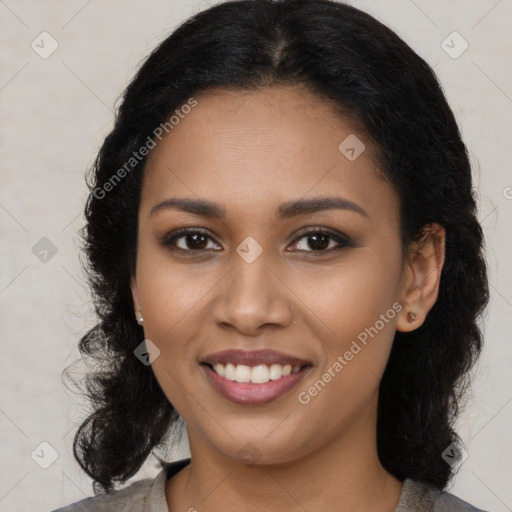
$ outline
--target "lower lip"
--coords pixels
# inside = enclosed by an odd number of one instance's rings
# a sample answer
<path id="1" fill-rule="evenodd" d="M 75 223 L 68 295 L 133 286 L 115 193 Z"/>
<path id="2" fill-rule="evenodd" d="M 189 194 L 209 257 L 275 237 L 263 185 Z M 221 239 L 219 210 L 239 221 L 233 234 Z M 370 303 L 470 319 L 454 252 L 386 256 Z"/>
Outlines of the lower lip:
<path id="1" fill-rule="evenodd" d="M 201 364 L 203 369 L 209 382 L 218 393 L 225 398 L 237 404 L 250 405 L 258 405 L 270 402 L 279 398 L 296 386 L 309 370 L 310 366 L 303 367 L 299 372 L 282 377 L 277 380 L 271 380 L 265 383 L 251 383 L 253 382 L 242 383 L 235 381 L 231 381 L 220 376 L 209 365 Z"/>

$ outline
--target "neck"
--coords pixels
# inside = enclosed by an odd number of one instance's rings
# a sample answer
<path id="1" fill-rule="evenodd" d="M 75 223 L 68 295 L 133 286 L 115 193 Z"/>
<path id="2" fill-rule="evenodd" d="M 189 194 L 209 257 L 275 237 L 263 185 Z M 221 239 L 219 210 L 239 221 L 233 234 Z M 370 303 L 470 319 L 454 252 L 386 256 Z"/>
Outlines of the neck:
<path id="1" fill-rule="evenodd" d="M 213 512 L 229 510 L 236 510 L 240 512 L 298 510 L 317 512 L 328 510 L 394 512 L 399 499 L 402 483 L 385 470 L 378 459 L 374 428 L 368 433 L 368 418 L 360 424 L 354 424 L 347 434 L 321 446 L 303 457 L 287 463 L 247 465 L 238 460 L 220 454 L 193 432 L 189 432 L 191 451 L 191 463 L 167 482 L 166 493 L 169 510 L 192 510 Z"/>

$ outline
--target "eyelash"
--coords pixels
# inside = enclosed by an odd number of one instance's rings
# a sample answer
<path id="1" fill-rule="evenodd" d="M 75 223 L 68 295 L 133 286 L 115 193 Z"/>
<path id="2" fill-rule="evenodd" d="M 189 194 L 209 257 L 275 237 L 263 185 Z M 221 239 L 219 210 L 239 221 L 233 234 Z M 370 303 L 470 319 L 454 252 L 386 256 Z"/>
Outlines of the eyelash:
<path id="1" fill-rule="evenodd" d="M 316 234 L 328 235 L 329 239 L 333 240 L 339 244 L 337 247 L 323 250 L 298 250 L 298 252 L 312 253 L 317 255 L 328 254 L 338 251 L 346 247 L 356 247 L 349 238 L 339 233 L 328 228 L 313 228 L 299 234 L 291 244 L 295 244 L 303 238 L 308 238 Z M 205 230 L 197 228 L 184 228 L 164 236 L 160 241 L 160 245 L 172 251 L 180 251 L 186 253 L 204 253 L 210 249 L 183 249 L 173 245 L 175 241 L 188 235 L 199 234 L 204 236 L 212 240 L 219 245 L 211 236 L 209 232 Z"/>

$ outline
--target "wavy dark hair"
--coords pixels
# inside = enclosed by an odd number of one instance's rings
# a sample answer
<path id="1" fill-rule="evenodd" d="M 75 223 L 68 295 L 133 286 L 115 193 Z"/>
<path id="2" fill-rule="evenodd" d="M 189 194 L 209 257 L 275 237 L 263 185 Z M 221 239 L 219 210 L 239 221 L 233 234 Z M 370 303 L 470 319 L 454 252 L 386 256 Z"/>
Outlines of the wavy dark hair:
<path id="1" fill-rule="evenodd" d="M 107 491 L 136 474 L 152 451 L 159 446 L 179 416 L 161 389 L 150 366 L 142 365 L 133 352 L 144 338 L 142 328 L 136 323 L 129 278 L 134 275 L 137 250 L 137 218 L 146 157 L 139 159 L 115 186 L 104 186 L 154 135 L 154 129 L 196 93 L 217 88 L 254 89 L 263 87 L 300 85 L 328 103 L 376 146 L 380 171 L 396 190 L 400 199 L 402 244 L 420 240 L 430 223 L 437 222 L 446 229 L 446 254 L 438 299 L 421 327 L 409 333 L 397 332 L 379 391 L 377 438 L 378 453 L 383 466 L 399 479 L 413 478 L 443 489 L 453 476 L 453 469 L 442 459 L 442 452 L 453 442 L 461 442 L 453 427 L 470 381 L 470 372 L 481 350 L 482 333 L 478 323 L 488 301 L 488 285 L 481 227 L 478 221 L 469 158 L 453 114 L 431 67 L 389 28 L 354 7 L 328 0 L 230 0 L 213 6 L 186 20 L 148 56 L 123 94 L 111 133 L 106 137 L 87 180 L 90 192 L 85 208 L 86 225 L 81 229 L 86 270 L 99 322 L 79 340 L 81 357 L 92 359 L 97 366 L 85 376 L 85 389 L 93 410 L 76 431 L 73 448 L 78 463 L 93 480 L 94 493 Z"/>

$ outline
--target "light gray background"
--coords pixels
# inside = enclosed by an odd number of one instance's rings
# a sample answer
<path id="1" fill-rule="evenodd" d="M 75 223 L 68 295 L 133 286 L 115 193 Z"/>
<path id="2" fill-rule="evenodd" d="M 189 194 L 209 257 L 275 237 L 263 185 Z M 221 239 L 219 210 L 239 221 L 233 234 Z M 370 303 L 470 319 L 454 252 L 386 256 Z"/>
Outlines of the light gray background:
<path id="1" fill-rule="evenodd" d="M 83 224 L 82 211 L 86 196 L 84 173 L 113 124 L 113 107 L 142 58 L 182 20 L 207 6 L 206 0 L 111 1 L 85 0 L 64 1 L 0 0 L 1 75 L 0 80 L 0 142 L 1 164 L 0 213 L 0 279 L 1 401 L 0 511 L 47 511 L 93 494 L 90 480 L 73 459 L 71 448 L 74 431 L 85 413 L 83 399 L 67 390 L 61 382 L 61 370 L 78 358 L 77 339 L 94 323 L 93 310 L 78 259 L 78 230 Z M 450 491 L 481 508 L 492 511 L 512 511 L 512 407 L 510 321 L 512 315 L 511 248 L 512 200 L 511 149 L 512 77 L 511 42 L 512 0 L 380 0 L 351 2 L 395 29 L 437 71 L 470 151 L 479 192 L 480 218 L 486 234 L 491 284 L 491 304 L 485 321 L 486 343 L 476 374 L 471 400 L 460 420 L 460 431 L 469 455 Z M 43 237 L 48 237 L 58 250 L 44 262 L 31 249 Z M 470 44 L 458 59 L 447 54 L 441 44 L 452 46 L 451 53 L 461 50 L 463 41 L 448 37 L 455 30 Z M 51 40 L 42 33 L 46 30 L 59 45 L 55 52 L 44 60 L 30 45 L 34 40 L 40 53 L 50 50 Z M 156 474 L 155 459 L 150 458 L 133 480 Z M 32 459 L 51 463 L 51 448 L 41 442 L 49 443 L 59 457 L 45 470 Z M 187 455 L 186 442 L 171 454 L 176 459 Z"/>

